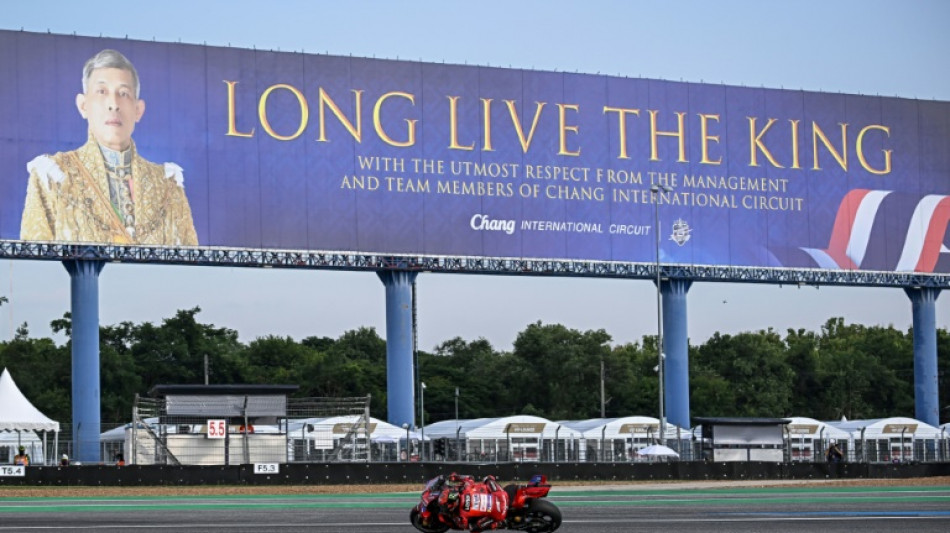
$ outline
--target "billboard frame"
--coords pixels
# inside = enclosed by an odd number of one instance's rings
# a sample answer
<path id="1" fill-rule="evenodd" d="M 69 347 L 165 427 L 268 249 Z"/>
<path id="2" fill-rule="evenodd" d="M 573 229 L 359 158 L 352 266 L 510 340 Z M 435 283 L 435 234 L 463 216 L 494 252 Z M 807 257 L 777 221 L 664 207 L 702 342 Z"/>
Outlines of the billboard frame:
<path id="1" fill-rule="evenodd" d="M 297 250 L 253 249 L 208 247 L 174 247 L 32 242 L 0 240 L 0 259 L 17 259 L 59 261 L 82 260 L 150 264 L 359 271 L 396 271 L 493 275 L 610 278 L 651 280 L 657 277 L 657 263 L 546 259 L 357 253 Z M 913 288 L 950 288 L 950 274 L 856 270 L 852 271 L 817 269 L 720 266 L 659 263 L 660 276 L 666 279 L 732 283 L 748 283 Z"/>

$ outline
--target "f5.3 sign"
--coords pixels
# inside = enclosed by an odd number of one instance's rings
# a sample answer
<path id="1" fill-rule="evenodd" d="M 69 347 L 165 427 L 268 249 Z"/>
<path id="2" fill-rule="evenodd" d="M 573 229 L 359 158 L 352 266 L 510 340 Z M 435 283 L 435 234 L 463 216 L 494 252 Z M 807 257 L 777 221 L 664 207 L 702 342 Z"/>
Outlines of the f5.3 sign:
<path id="1" fill-rule="evenodd" d="M 254 474 L 279 474 L 279 464 L 275 463 L 255 463 L 254 466 Z"/>
<path id="2" fill-rule="evenodd" d="M 221 419 L 209 419 L 207 422 L 207 431 L 206 436 L 210 439 L 224 439 L 227 433 L 227 424 L 225 420 Z"/>

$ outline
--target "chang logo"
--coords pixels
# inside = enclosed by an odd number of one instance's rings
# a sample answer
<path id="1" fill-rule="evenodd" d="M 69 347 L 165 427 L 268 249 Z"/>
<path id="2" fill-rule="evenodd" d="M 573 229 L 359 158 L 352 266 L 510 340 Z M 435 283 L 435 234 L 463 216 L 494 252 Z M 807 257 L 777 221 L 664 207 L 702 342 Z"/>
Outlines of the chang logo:
<path id="1" fill-rule="evenodd" d="M 482 214 L 474 214 L 470 220 L 470 226 L 473 230 L 480 231 L 500 231 L 509 235 L 513 234 L 515 227 L 515 220 L 499 220 L 491 219 L 488 215 Z"/>

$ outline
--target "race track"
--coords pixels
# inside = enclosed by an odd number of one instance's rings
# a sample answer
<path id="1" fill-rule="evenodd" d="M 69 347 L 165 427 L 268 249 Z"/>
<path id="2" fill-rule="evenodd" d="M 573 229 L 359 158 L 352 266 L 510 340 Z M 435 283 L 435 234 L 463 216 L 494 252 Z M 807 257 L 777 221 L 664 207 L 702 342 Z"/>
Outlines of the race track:
<path id="1" fill-rule="evenodd" d="M 555 485 L 550 499 L 561 508 L 565 520 L 559 532 L 598 533 L 645 531 L 747 532 L 858 531 L 869 533 L 905 529 L 916 533 L 946 531 L 950 522 L 950 486 L 898 487 L 803 487 L 626 489 L 621 487 L 579 489 L 575 487 L 560 489 Z M 377 493 L 363 494 L 279 495 L 248 496 L 8 498 L 0 498 L 0 532 L 57 530 L 62 531 L 253 531 L 263 533 L 278 533 L 299 531 L 352 532 L 414 532 L 408 521 L 409 508 L 417 501 L 417 493 Z"/>

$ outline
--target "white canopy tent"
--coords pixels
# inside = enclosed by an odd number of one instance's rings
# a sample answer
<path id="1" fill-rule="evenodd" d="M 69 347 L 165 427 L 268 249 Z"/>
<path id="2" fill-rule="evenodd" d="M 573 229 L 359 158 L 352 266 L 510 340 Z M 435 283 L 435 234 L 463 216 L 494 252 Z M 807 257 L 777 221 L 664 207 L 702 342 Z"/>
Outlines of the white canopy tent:
<path id="1" fill-rule="evenodd" d="M 49 418 L 41 412 L 22 394 L 8 370 L 4 368 L 0 380 L 0 435 L 6 437 L 16 433 L 17 440 L 4 438 L 0 440 L 0 446 L 9 447 L 9 458 L 15 455 L 16 446 L 32 444 L 27 449 L 34 464 L 45 464 L 47 459 L 46 448 L 46 437 L 49 432 L 54 432 L 56 448 L 58 448 L 58 435 L 61 424 Z M 37 446 L 39 440 L 35 436 L 42 431 L 42 446 Z"/>
<path id="2" fill-rule="evenodd" d="M 525 415 L 517 415 L 508 417 L 453 420 L 445 420 L 428 425 L 424 428 L 426 439 L 444 438 L 451 442 L 459 442 L 462 448 L 461 453 L 475 459 L 482 458 L 509 457 L 517 461 L 536 461 L 547 446 L 551 456 L 558 456 L 574 449 L 581 436 L 579 432 L 559 423 L 535 416 Z"/>
<path id="3" fill-rule="evenodd" d="M 441 421 L 430 424 L 425 427 L 426 438 L 454 438 L 458 436 L 462 438 L 502 438 L 513 435 L 530 434 L 541 436 L 548 438 L 558 436 L 576 438 L 580 436 L 577 432 L 547 419 L 529 415 L 517 415 L 508 417 L 492 418 L 466 419 L 457 420 L 451 419 Z"/>
<path id="4" fill-rule="evenodd" d="M 291 447 L 291 455 L 295 457 L 302 453 L 301 459 L 310 458 L 315 454 L 332 451 L 348 436 L 355 438 L 353 446 L 365 450 L 369 450 L 374 460 L 394 460 L 400 452 L 413 446 L 419 447 L 422 439 L 419 433 L 402 428 L 376 418 L 370 417 L 365 428 L 362 427 L 363 419 L 357 415 L 344 415 L 332 417 L 321 417 L 289 420 L 288 425 L 288 438 L 296 441 L 304 447 Z"/>
<path id="5" fill-rule="evenodd" d="M 680 454 L 665 445 L 655 444 L 653 445 L 647 446 L 638 450 L 639 455 L 653 458 L 654 457 L 658 458 L 673 457 L 678 458 Z"/>
<path id="6" fill-rule="evenodd" d="M 332 440 L 342 438 L 353 429 L 354 425 L 359 424 L 361 420 L 357 414 L 331 417 L 320 417 L 304 419 L 293 419 L 288 422 L 288 435 L 325 441 L 326 446 L 332 447 Z M 380 442 L 391 443 L 406 437 L 407 430 L 376 418 L 370 417 L 366 428 L 372 442 Z M 419 438 L 418 433 L 412 432 L 411 436 L 414 440 Z"/>
<path id="7" fill-rule="evenodd" d="M 905 417 L 891 417 L 878 419 L 831 421 L 829 425 L 848 433 L 857 450 L 861 453 L 860 460 L 870 462 L 900 462 L 912 460 L 932 460 L 936 454 L 937 445 L 942 436 L 941 430 L 916 419 Z"/>
<path id="8" fill-rule="evenodd" d="M 790 460 L 794 462 L 805 462 L 824 461 L 829 442 L 835 441 L 847 457 L 853 450 L 853 443 L 850 439 L 850 433 L 825 422 L 807 417 L 788 417 L 790 423 L 785 426 L 786 438 L 788 444 Z"/>
<path id="9" fill-rule="evenodd" d="M 940 438 L 940 429 L 936 428 L 916 419 L 905 417 L 890 417 L 890 418 L 832 421 L 827 424 L 848 433 L 857 438 L 866 438 L 884 436 L 896 437 L 902 434 L 909 438 L 913 435 L 917 437 Z"/>
<path id="10" fill-rule="evenodd" d="M 613 461 L 639 460 L 639 449 L 659 442 L 659 421 L 656 417 L 639 416 L 615 417 L 580 420 L 567 420 L 558 422 L 583 434 L 585 458 L 598 458 Z M 678 449 L 682 448 L 679 441 L 686 440 L 687 448 L 691 435 L 689 430 L 680 428 L 672 424 L 667 424 L 665 428 L 665 441 Z"/>

